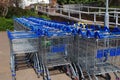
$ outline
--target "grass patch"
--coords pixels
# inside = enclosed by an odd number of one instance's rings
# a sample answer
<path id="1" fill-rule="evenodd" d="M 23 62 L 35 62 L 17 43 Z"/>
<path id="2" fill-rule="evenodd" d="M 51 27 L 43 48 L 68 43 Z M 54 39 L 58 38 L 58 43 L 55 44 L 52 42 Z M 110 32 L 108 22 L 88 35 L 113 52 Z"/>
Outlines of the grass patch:
<path id="1" fill-rule="evenodd" d="M 51 18 L 49 16 L 45 15 L 40 15 L 39 17 L 47 20 L 51 20 Z"/>

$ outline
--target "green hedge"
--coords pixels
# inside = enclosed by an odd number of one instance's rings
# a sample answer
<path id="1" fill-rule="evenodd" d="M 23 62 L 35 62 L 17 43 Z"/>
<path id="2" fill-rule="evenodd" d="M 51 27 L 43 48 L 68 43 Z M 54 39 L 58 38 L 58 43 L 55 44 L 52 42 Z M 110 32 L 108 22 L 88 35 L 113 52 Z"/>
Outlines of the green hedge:
<path id="1" fill-rule="evenodd" d="M 13 20 L 11 19 L 7 19 L 3 17 L 0 17 L 0 31 L 6 31 L 7 29 L 12 30 L 13 30 Z"/>

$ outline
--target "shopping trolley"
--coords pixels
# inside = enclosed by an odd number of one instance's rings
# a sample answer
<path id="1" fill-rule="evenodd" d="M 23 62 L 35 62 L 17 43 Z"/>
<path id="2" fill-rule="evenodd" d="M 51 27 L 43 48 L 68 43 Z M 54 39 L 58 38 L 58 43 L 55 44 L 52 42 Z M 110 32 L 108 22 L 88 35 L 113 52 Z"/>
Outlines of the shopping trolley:
<path id="1" fill-rule="evenodd" d="M 34 22 L 27 19 L 28 18 L 22 17 L 20 18 L 15 18 L 14 21 L 14 30 L 19 31 L 23 31 L 21 30 L 25 31 L 29 31 L 31 29 L 31 25 L 36 25 L 38 24 Z"/>
<path id="2" fill-rule="evenodd" d="M 46 26 L 46 30 L 43 26 L 42 29 L 38 28 L 40 30 L 38 30 L 40 33 L 40 35 L 43 30 L 44 36 L 41 36 L 39 42 L 40 40 L 40 44 L 39 47 L 40 45 L 39 49 L 40 47 L 39 52 L 40 54 L 39 55 L 41 59 L 42 63 L 41 65 L 43 69 L 43 79 L 46 80 L 50 80 L 49 68 L 54 67 L 62 66 L 70 70 L 70 72 L 72 76 L 72 78 L 76 79 L 77 77 L 76 73 L 72 65 L 71 64 L 68 54 L 71 53 L 72 53 L 73 49 L 72 51 L 73 43 L 72 45 L 73 40 L 73 36 L 71 36 L 71 35 L 59 30 L 60 29 L 51 28 L 47 28 Z M 35 30 L 34 28 L 33 30 Z"/>
<path id="3" fill-rule="evenodd" d="M 10 44 L 10 58 L 11 68 L 12 76 L 12 80 L 15 80 L 16 79 L 15 75 L 16 77 L 16 68 L 17 70 L 19 59 L 18 61 L 18 56 L 25 57 L 24 60 L 22 57 L 22 60 L 31 64 L 32 62 L 32 65 L 37 73 L 39 77 L 40 75 L 40 73 L 41 69 L 39 64 L 38 49 L 39 48 L 38 45 L 39 44 L 38 40 L 39 38 L 37 37 L 39 36 L 30 31 L 27 32 L 23 31 L 17 31 L 13 32 L 7 31 L 8 36 Z"/>
<path id="4" fill-rule="evenodd" d="M 87 72 L 89 79 L 91 79 L 92 80 L 91 75 L 92 75 L 97 79 L 96 75 L 99 75 L 108 73 L 112 72 L 116 75 L 116 79 L 118 80 L 119 78 L 116 74 L 116 72 L 120 71 L 120 66 L 119 62 L 120 56 L 119 58 L 120 50 L 120 45 L 119 43 L 120 37 L 119 33 L 109 32 L 111 31 L 106 28 L 103 28 L 106 30 L 92 31 L 87 30 L 85 31 L 81 31 L 80 29 L 79 33 L 82 34 L 77 37 L 78 40 L 77 45 L 78 49 L 77 52 L 78 50 L 78 55 L 75 57 L 79 56 L 78 57 L 76 61 L 78 66 L 81 73 L 82 78 L 85 78 L 83 74 L 83 72 Z"/>
<path id="5" fill-rule="evenodd" d="M 22 18 L 15 18 L 14 21 L 14 30 L 18 31 L 25 30 L 26 30 L 26 28 L 23 24 L 26 22 L 28 22 Z"/>

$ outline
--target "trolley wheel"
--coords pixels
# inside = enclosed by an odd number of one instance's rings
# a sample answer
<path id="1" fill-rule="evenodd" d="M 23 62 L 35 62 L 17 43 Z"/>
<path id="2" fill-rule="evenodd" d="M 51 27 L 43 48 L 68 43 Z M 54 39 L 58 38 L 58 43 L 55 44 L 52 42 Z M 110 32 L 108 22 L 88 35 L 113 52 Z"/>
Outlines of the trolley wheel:
<path id="1" fill-rule="evenodd" d="M 47 80 L 44 78 L 43 76 L 43 80 Z"/>
<path id="2" fill-rule="evenodd" d="M 40 78 L 40 75 L 38 75 L 38 78 Z"/>
<path id="3" fill-rule="evenodd" d="M 47 80 L 47 79 L 43 74 L 43 80 Z"/>
<path id="4" fill-rule="evenodd" d="M 12 77 L 12 80 L 16 80 L 16 77 Z"/>
<path id="5" fill-rule="evenodd" d="M 70 67 L 71 66 L 66 66 L 66 74 L 72 78 L 72 73 Z"/>
<path id="6" fill-rule="evenodd" d="M 104 75 L 106 76 L 106 80 L 111 80 L 111 76 L 107 73 Z"/>
<path id="7" fill-rule="evenodd" d="M 78 77 L 73 77 L 72 80 L 79 80 Z"/>
<path id="8" fill-rule="evenodd" d="M 119 76 L 118 78 L 117 76 L 116 80 L 120 80 Z"/>
<path id="9" fill-rule="evenodd" d="M 37 77 L 40 78 L 41 74 L 39 73 L 37 73 Z"/>
<path id="10" fill-rule="evenodd" d="M 43 79 L 43 80 L 47 80 L 47 76 L 44 72 L 42 73 Z"/>
<path id="11" fill-rule="evenodd" d="M 76 67 L 78 71 L 78 75 L 80 80 L 84 80 L 86 79 L 82 78 L 82 75 L 78 66 L 78 64 Z"/>
<path id="12" fill-rule="evenodd" d="M 50 80 L 52 79 L 48 79 L 45 75 L 43 78 L 43 80 Z"/>
<path id="13" fill-rule="evenodd" d="M 68 68 L 67 71 L 68 76 L 70 76 L 72 80 L 79 80 L 78 76 L 74 76 L 72 72 L 71 66 L 68 65 L 67 68 Z"/>
<path id="14" fill-rule="evenodd" d="M 44 73 L 42 74 L 41 74 L 43 78 L 43 80 L 46 80 Z"/>

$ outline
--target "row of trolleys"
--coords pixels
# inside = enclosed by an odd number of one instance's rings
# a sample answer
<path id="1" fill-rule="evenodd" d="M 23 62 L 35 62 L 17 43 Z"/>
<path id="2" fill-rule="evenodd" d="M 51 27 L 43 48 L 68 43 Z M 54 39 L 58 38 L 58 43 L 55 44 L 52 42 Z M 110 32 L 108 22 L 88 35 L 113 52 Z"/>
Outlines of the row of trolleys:
<path id="1" fill-rule="evenodd" d="M 110 80 L 110 73 L 113 73 L 116 79 L 117 80 L 119 80 L 120 62 L 119 64 L 120 58 L 120 29 L 117 27 L 111 30 L 106 27 L 102 28 L 99 26 L 94 25 L 88 26 L 90 25 L 79 24 L 69 25 L 65 23 L 55 22 L 57 21 L 45 20 L 40 18 L 30 17 L 22 17 L 20 18 L 15 18 L 14 21 L 14 28 L 16 30 L 12 32 L 8 31 L 7 32 L 10 44 L 10 53 L 11 65 L 12 79 L 15 80 L 16 78 L 16 72 L 19 61 L 19 56 L 24 58 L 21 60 L 28 64 L 27 66 L 32 66 L 35 70 L 36 74 L 37 73 L 38 77 L 43 76 L 43 80 L 51 80 L 50 73 L 50 68 L 51 68 L 55 67 L 64 72 L 73 80 L 87 80 L 85 79 L 92 80 L 97 80 L 102 79 L 99 77 L 103 77 L 107 80 Z"/>

